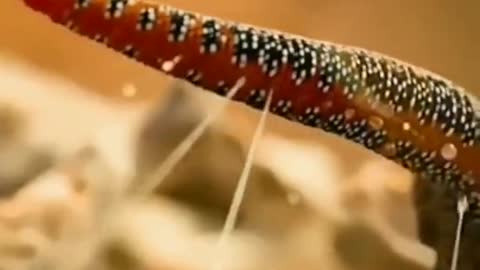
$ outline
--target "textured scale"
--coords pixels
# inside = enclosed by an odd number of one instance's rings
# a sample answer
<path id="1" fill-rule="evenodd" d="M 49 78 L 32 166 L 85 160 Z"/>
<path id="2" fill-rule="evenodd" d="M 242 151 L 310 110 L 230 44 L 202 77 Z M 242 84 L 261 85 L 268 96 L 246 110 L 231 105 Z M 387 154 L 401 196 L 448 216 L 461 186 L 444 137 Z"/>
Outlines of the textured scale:
<path id="1" fill-rule="evenodd" d="M 480 204 L 480 166 L 476 166 L 480 157 L 478 104 L 476 98 L 468 94 L 460 87 L 439 76 L 382 55 L 357 48 L 317 41 L 251 26 L 228 22 L 146 1 L 124 0 L 23 0 L 28 6 L 50 17 L 54 22 L 64 25 L 73 31 L 103 44 L 129 57 L 172 76 L 188 81 L 207 90 L 223 95 L 241 78 L 245 78 L 245 85 L 235 94 L 234 99 L 258 109 L 263 107 L 269 92 L 273 90 L 271 112 L 293 121 L 339 135 L 359 144 L 396 162 L 427 179 L 447 185 L 460 193 L 466 194 L 473 209 L 477 209 Z"/>

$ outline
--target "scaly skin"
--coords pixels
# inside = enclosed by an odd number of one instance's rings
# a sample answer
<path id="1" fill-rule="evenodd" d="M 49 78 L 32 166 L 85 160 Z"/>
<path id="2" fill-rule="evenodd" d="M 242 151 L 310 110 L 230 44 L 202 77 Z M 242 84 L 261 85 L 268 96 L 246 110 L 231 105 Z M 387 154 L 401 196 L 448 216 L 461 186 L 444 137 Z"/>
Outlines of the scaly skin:
<path id="1" fill-rule="evenodd" d="M 342 136 L 392 160 L 427 179 L 447 185 L 460 194 L 466 195 L 473 211 L 480 205 L 480 167 L 475 164 L 480 158 L 477 100 L 460 87 L 437 75 L 386 56 L 360 49 L 304 38 L 266 29 L 221 20 L 142 0 L 23 0 L 29 7 L 48 16 L 51 20 L 144 64 L 174 77 L 188 81 L 204 89 L 223 95 L 241 78 L 245 79 L 245 85 L 235 94 L 233 99 L 257 109 L 263 108 L 268 92 L 273 91 L 271 112 L 293 121 Z"/>

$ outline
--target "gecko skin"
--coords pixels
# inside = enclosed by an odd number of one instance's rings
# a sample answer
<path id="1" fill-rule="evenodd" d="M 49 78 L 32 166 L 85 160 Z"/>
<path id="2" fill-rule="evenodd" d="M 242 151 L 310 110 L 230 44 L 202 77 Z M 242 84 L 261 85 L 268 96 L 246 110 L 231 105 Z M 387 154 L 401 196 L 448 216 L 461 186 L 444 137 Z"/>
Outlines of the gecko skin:
<path id="1" fill-rule="evenodd" d="M 459 86 L 437 75 L 389 57 L 362 49 L 308 39 L 279 32 L 222 20 L 147 1 L 121 0 L 22 0 L 30 8 L 46 15 L 54 22 L 65 26 L 76 33 L 94 40 L 139 62 L 164 73 L 224 96 L 240 78 L 246 81 L 232 99 L 241 102 L 260 110 L 265 104 L 268 94 L 272 92 L 271 112 L 292 121 L 333 133 L 361 145 L 399 164 L 426 179 L 443 184 L 468 197 L 471 209 L 477 210 L 480 205 L 480 167 L 476 164 L 480 160 L 478 100 Z"/>

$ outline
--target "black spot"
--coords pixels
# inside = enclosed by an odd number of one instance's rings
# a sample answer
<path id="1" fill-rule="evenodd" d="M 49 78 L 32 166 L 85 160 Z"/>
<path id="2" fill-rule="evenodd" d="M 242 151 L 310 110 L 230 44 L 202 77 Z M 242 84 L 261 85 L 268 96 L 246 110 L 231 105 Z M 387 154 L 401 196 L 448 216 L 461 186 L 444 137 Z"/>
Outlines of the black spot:
<path id="1" fill-rule="evenodd" d="M 258 109 L 262 109 L 265 107 L 266 99 L 266 93 L 268 93 L 264 90 L 257 89 L 253 89 L 250 93 L 246 100 L 246 103 L 254 108 Z"/>
<path id="2" fill-rule="evenodd" d="M 261 64 L 263 72 L 267 74 L 274 75 L 278 72 L 282 64 L 283 52 L 287 47 L 286 41 L 283 37 L 271 35 L 264 35 L 262 44 L 264 44 L 264 46 L 260 48 L 260 56 L 262 60 Z"/>
<path id="3" fill-rule="evenodd" d="M 221 45 L 221 26 L 217 21 L 213 19 L 210 19 L 203 22 L 202 29 L 202 45 L 204 49 L 205 53 L 214 53 L 218 51 L 220 49 Z M 212 46 L 216 49 L 214 50 L 209 50 L 213 47 Z"/>
<path id="4" fill-rule="evenodd" d="M 185 40 L 190 30 L 190 23 L 194 16 L 193 14 L 180 11 L 176 10 L 173 10 L 170 15 L 170 28 L 169 33 L 172 40 L 176 42 L 180 42 Z"/>
<path id="5" fill-rule="evenodd" d="M 319 53 L 318 48 L 308 42 L 304 40 L 298 39 L 293 39 L 289 44 L 289 49 L 288 62 L 293 68 L 294 79 L 301 78 L 305 80 L 311 78 L 313 74 L 311 72 L 312 68 L 317 67 L 319 62 L 314 63 L 314 56 L 318 59 Z"/>
<path id="6" fill-rule="evenodd" d="M 145 31 L 149 30 L 155 26 L 157 18 L 158 18 L 158 12 L 156 8 L 150 7 L 151 8 L 146 8 L 141 11 L 139 15 L 138 22 L 137 22 L 139 26 L 140 30 Z"/>
<path id="7" fill-rule="evenodd" d="M 138 54 L 138 50 L 137 50 L 132 46 L 128 46 L 124 48 L 123 53 L 126 56 L 130 58 L 137 58 Z"/>
<path id="8" fill-rule="evenodd" d="M 128 3 L 128 0 L 109 0 L 106 9 L 106 11 L 109 16 L 110 17 L 114 17 L 117 12 L 119 11 L 123 13 Z"/>
<path id="9" fill-rule="evenodd" d="M 231 30 L 234 34 L 236 40 L 235 47 L 234 55 L 236 58 L 236 64 L 239 64 L 246 60 L 246 64 L 249 62 L 258 62 L 260 48 L 264 48 L 264 38 L 256 31 L 252 28 L 239 28 L 238 26 L 234 25 Z"/>

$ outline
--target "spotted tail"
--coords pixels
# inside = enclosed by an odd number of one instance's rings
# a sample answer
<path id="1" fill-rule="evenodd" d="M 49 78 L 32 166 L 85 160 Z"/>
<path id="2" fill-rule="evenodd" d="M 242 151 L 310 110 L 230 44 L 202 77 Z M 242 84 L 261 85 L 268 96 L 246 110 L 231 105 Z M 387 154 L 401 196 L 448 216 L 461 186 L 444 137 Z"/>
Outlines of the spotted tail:
<path id="1" fill-rule="evenodd" d="M 394 59 L 361 49 L 317 41 L 251 26 L 227 22 L 143 0 L 23 0 L 31 8 L 49 16 L 54 22 L 64 25 L 73 31 L 101 43 L 138 61 L 172 76 L 185 80 L 210 91 L 223 95 L 241 78 L 245 78 L 245 85 L 235 94 L 234 99 L 255 108 L 263 108 L 268 92 L 273 91 L 271 111 L 287 119 L 337 134 L 378 153 L 431 180 L 441 182 L 467 195 L 472 206 L 477 207 L 480 201 L 480 168 L 477 164 L 480 156 L 476 99 L 465 93 L 463 89 L 440 77 Z"/>

